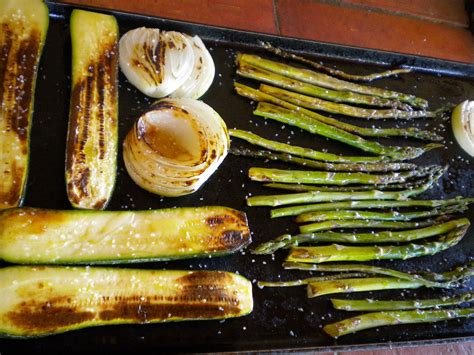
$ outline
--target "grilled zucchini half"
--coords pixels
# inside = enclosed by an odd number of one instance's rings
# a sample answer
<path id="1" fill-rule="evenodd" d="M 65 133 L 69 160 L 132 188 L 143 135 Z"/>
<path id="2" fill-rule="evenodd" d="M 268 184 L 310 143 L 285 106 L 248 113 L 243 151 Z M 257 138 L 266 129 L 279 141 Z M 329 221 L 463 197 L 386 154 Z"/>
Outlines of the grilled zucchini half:
<path id="1" fill-rule="evenodd" d="M 70 25 L 72 45 L 72 83 L 66 157 L 66 180 L 68 199 L 75 208 L 88 209 L 101 209 L 105 208 L 112 194 L 115 182 L 116 172 L 118 130 L 118 92 L 117 88 L 118 62 L 118 26 L 116 20 L 113 16 L 80 10 L 72 10 Z"/>
<path id="2" fill-rule="evenodd" d="M 11 209 L 0 212 L 0 259 L 13 263 L 28 264 L 112 264 L 157 261 L 229 254 L 242 248 L 251 242 L 246 216 L 243 212 L 225 207 L 180 208 L 142 211 L 101 211 L 71 210 L 65 211 L 28 208 Z"/>
<path id="3" fill-rule="evenodd" d="M 16 207 L 21 205 L 24 195 L 28 168 L 29 154 L 29 145 L 35 86 L 39 62 L 49 23 L 49 10 L 42 0 L 0 0 L 0 7 L 0 133 L 0 209 Z"/>
<path id="4" fill-rule="evenodd" d="M 14 266 L 0 269 L 0 291 L 2 298 L 0 305 L 0 335 L 10 337 L 38 337 L 93 326 L 119 324 L 137 324 L 188 320 L 221 319 L 246 315 L 252 311 L 253 305 L 251 282 L 239 275 L 221 271 L 180 271 L 146 270 L 92 267 L 48 267 Z"/>

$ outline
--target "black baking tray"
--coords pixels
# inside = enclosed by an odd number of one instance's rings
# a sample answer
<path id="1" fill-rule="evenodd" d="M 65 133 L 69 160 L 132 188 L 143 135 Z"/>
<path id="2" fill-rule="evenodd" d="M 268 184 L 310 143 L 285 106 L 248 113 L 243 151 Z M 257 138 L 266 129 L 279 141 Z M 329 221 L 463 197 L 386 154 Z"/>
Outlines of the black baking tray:
<path id="1" fill-rule="evenodd" d="M 433 324 L 389 327 L 364 331 L 335 340 L 324 334 L 321 329 L 322 325 L 348 317 L 347 313 L 333 310 L 327 297 L 307 299 L 305 288 L 258 289 L 255 280 L 291 279 L 308 274 L 282 270 L 281 264 L 286 252 L 280 252 L 273 256 L 252 256 L 248 249 L 231 256 L 136 265 L 130 266 L 136 268 L 226 270 L 241 273 L 254 282 L 254 310 L 249 316 L 221 321 L 204 321 L 140 325 L 104 326 L 85 329 L 48 337 L 29 340 L 0 340 L 0 353 L 27 351 L 31 353 L 56 353 L 102 351 L 167 351 L 194 352 L 307 349 L 331 351 L 386 346 L 403 346 L 474 340 L 474 320 L 456 320 Z M 202 99 L 220 113 L 230 128 L 248 129 L 268 137 L 338 153 L 360 154 L 354 150 L 336 142 L 276 123 L 252 116 L 252 104 L 233 93 L 232 84 L 236 77 L 234 59 L 238 51 L 267 55 L 257 44 L 258 40 L 268 41 L 279 47 L 299 51 L 308 56 L 353 73 L 368 73 L 382 70 L 389 66 L 413 67 L 414 72 L 400 77 L 381 80 L 371 85 L 412 93 L 428 99 L 433 108 L 474 98 L 474 66 L 455 62 L 274 36 L 99 9 L 93 10 L 116 15 L 121 33 L 142 26 L 180 31 L 201 36 L 210 50 L 216 65 L 216 76 L 212 86 Z M 38 75 L 32 133 L 30 169 L 25 206 L 64 209 L 71 208 L 67 200 L 64 178 L 64 162 L 70 88 L 70 54 L 69 19 L 73 6 L 49 2 L 50 26 Z M 161 208 L 181 206 L 223 205 L 247 211 L 254 242 L 251 247 L 285 232 L 295 232 L 296 224 L 289 219 L 270 220 L 268 208 L 248 208 L 244 196 L 275 192 L 249 181 L 246 174 L 250 166 L 288 167 L 284 164 L 268 163 L 229 155 L 219 169 L 200 190 L 189 196 L 177 198 L 163 198 L 149 193 L 135 185 L 125 170 L 120 150 L 116 188 L 108 210 Z M 429 152 L 416 161 L 421 164 L 450 164 L 449 171 L 438 184 L 420 198 L 447 198 L 460 195 L 474 197 L 474 163 L 455 143 L 448 120 L 420 120 L 408 124 L 441 131 L 445 138 L 446 148 Z M 407 271 L 422 270 L 443 271 L 467 262 L 473 255 L 474 228 L 471 228 L 461 244 L 435 256 L 398 261 L 374 263 Z M 153 101 L 136 90 L 120 73 L 119 128 L 121 143 L 135 120 Z M 452 294 L 452 291 L 420 289 L 415 291 L 388 291 L 339 296 L 351 298 L 423 298 Z M 383 140 L 387 144 L 421 144 L 413 139 Z M 360 124 L 370 124 L 359 119 L 345 119 Z M 465 214 L 473 221 L 474 213 L 472 208 Z M 394 122 L 381 122 L 382 127 Z M 233 144 L 244 144 L 236 140 Z"/>

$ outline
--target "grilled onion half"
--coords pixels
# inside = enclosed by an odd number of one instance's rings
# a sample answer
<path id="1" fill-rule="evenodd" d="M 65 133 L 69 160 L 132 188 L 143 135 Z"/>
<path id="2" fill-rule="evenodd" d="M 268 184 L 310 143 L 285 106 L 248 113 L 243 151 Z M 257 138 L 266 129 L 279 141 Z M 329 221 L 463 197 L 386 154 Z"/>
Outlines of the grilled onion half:
<path id="1" fill-rule="evenodd" d="M 179 196 L 193 193 L 214 173 L 227 154 L 230 145 L 230 141 L 226 125 L 218 113 L 209 106 L 201 101 L 186 98 L 182 99 L 175 99 L 170 98 L 157 101 L 148 111 L 138 118 L 134 125 L 124 140 L 123 155 L 126 168 L 132 179 L 141 187 L 151 192 L 164 196 Z"/>
<path id="2" fill-rule="evenodd" d="M 452 113 L 452 127 L 454 135 L 456 140 L 463 150 L 467 153 L 472 157 L 474 157 L 474 101 L 467 100 L 456 106 Z"/>
<path id="3" fill-rule="evenodd" d="M 122 71 L 131 83 L 146 95 L 156 98 L 161 98 L 169 95 L 176 97 L 198 98 L 208 90 L 214 78 L 215 68 L 213 60 L 201 39 L 197 36 L 192 37 L 183 33 L 142 27 L 130 31 L 124 34 L 120 40 L 119 49 L 119 63 Z"/>

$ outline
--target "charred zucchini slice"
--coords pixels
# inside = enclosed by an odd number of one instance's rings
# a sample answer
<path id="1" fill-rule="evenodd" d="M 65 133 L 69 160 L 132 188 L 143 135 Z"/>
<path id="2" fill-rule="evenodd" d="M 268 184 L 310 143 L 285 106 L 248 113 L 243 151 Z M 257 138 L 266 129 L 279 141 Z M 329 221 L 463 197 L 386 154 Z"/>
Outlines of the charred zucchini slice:
<path id="1" fill-rule="evenodd" d="M 118 26 L 116 20 L 113 16 L 75 9 L 72 13 L 70 22 L 72 46 L 72 79 L 70 109 L 66 159 L 66 176 L 67 192 L 69 200 L 74 207 L 86 209 L 101 209 L 105 208 L 111 196 L 115 184 L 118 134 L 118 98 L 117 83 L 118 53 Z"/>
<path id="2" fill-rule="evenodd" d="M 31 264 L 110 264 L 155 261 L 227 254 L 239 250 L 250 242 L 250 234 L 245 213 L 228 208 L 216 206 L 216 207 L 182 208 L 142 211 L 90 211 L 80 210 L 64 211 L 27 208 L 9 209 L 0 213 L 0 259 L 14 263 Z"/>
<path id="3" fill-rule="evenodd" d="M 36 79 L 40 57 L 45 39 L 49 22 L 49 15 L 47 6 L 40 0 L 0 0 L 0 135 L 0 209 L 12 208 L 21 205 L 24 195 L 28 168 L 30 132 Z"/>
<path id="4" fill-rule="evenodd" d="M 40 267 L 17 266 L 0 269 L 0 292 L 2 296 L 0 307 L 0 335 L 12 337 L 24 337 L 43 336 L 92 326 L 120 324 L 152 323 L 173 321 L 207 319 L 221 319 L 246 315 L 252 311 L 253 304 L 251 283 L 242 276 L 227 272 L 217 271 L 172 271 L 87 267 Z"/>

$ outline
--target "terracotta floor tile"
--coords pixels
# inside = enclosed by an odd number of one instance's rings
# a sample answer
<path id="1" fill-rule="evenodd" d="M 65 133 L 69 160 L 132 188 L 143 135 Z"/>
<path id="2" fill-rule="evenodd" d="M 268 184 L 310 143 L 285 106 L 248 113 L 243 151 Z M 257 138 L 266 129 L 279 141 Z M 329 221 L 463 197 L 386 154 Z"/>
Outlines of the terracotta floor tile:
<path id="1" fill-rule="evenodd" d="M 428 20 L 443 23 L 460 27 L 468 27 L 468 17 L 464 5 L 464 0 L 342 0 L 340 3 L 355 6 L 367 9 L 380 9 L 399 14 L 403 14 Z"/>
<path id="2" fill-rule="evenodd" d="M 367 48 L 376 48 L 391 51 L 434 57 L 463 62 L 474 63 L 474 39 L 470 32 L 466 30 L 389 14 L 370 12 L 359 9 L 331 5 L 305 0 L 279 0 L 277 12 L 282 35 L 350 45 Z"/>
<path id="3" fill-rule="evenodd" d="M 277 33 L 274 19 L 273 0 L 65 0 L 63 1 L 56 1 L 120 10 L 194 22 L 226 27 L 269 33 Z"/>

